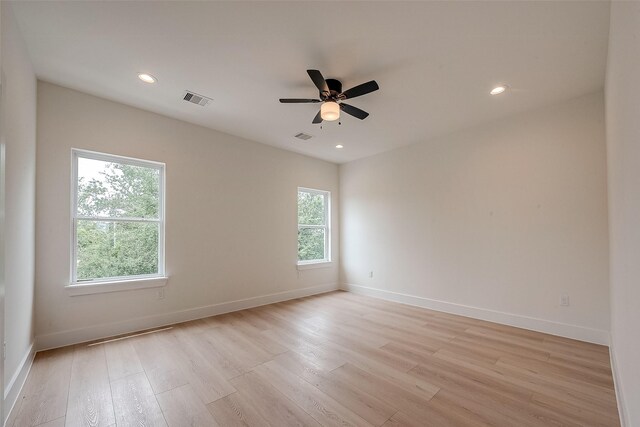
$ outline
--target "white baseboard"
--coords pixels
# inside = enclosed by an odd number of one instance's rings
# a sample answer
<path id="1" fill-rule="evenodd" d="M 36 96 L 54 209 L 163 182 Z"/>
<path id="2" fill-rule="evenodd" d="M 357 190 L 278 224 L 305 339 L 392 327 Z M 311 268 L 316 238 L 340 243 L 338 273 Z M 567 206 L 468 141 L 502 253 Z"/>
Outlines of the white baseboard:
<path id="1" fill-rule="evenodd" d="M 493 322 L 564 337 L 604 345 L 609 345 L 609 331 L 589 328 L 515 314 L 431 299 L 352 284 L 342 284 L 341 289 L 356 293 L 387 300 L 439 311 Z"/>
<path id="2" fill-rule="evenodd" d="M 255 297 L 216 304 L 179 311 L 131 319 L 122 321 L 63 331 L 44 335 L 36 336 L 36 347 L 38 351 L 66 346 L 80 343 L 139 331 L 212 316 L 264 305 L 332 291 L 340 289 L 336 283 L 314 286 Z"/>
<path id="3" fill-rule="evenodd" d="M 29 372 L 33 364 L 35 354 L 34 345 L 32 342 L 19 365 L 4 390 L 4 398 L 5 418 L 3 421 L 3 426 L 9 418 L 21 393 L 23 387 L 26 381 Z"/>
<path id="4" fill-rule="evenodd" d="M 617 403 L 621 427 L 626 427 L 631 425 L 626 421 L 630 418 L 627 413 L 626 407 L 622 392 L 620 386 L 620 381 L 617 369 L 617 364 L 615 354 L 613 337 L 611 337 L 609 349 L 610 359 L 610 363 L 612 371 L 612 375 L 614 383 L 614 387 L 617 400 Z"/>

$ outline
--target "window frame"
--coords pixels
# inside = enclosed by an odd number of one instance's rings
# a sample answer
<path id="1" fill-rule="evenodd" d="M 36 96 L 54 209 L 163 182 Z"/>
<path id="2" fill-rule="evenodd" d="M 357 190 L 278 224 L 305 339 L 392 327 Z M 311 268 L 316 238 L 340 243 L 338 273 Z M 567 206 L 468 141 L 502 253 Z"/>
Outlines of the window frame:
<path id="1" fill-rule="evenodd" d="M 296 256 L 298 269 L 313 268 L 315 267 L 328 265 L 332 262 L 331 257 L 331 192 L 327 190 L 322 190 L 305 187 L 298 187 L 296 194 L 296 219 L 298 232 L 298 236 L 301 228 L 320 228 L 325 230 L 324 255 L 324 259 L 306 260 L 300 260 L 299 257 L 298 249 L 296 251 Z M 304 192 L 316 195 L 320 195 L 324 197 L 324 225 L 304 224 L 299 224 L 298 208 L 299 208 L 297 200 L 300 192 Z M 297 249 L 299 244 L 298 238 L 295 245 Z"/>
<path id="2" fill-rule="evenodd" d="M 71 148 L 71 249 L 70 253 L 71 257 L 71 284 L 67 286 L 73 295 L 77 295 L 162 286 L 166 285 L 165 262 L 165 195 L 166 167 L 165 163 L 128 157 L 81 149 Z M 153 274 L 108 277 L 77 281 L 77 228 L 79 220 L 103 221 L 108 222 L 127 222 L 150 223 L 158 224 L 158 272 Z M 77 207 L 78 197 L 78 162 L 80 158 L 123 164 L 159 170 L 159 184 L 158 217 L 153 219 L 147 218 L 123 217 L 95 217 L 78 215 Z"/>

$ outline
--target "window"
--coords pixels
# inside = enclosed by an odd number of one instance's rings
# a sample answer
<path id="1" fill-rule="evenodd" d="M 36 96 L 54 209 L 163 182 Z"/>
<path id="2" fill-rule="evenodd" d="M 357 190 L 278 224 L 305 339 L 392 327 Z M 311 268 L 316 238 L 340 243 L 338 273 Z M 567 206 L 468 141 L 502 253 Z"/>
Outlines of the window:
<path id="1" fill-rule="evenodd" d="M 73 220 L 72 271 L 72 285 L 80 285 L 136 279 L 164 277 L 164 164 L 73 149 L 73 179 L 72 216 Z"/>
<path id="2" fill-rule="evenodd" d="M 330 193 L 326 191 L 316 190 L 304 188 L 298 188 L 298 264 L 309 264 L 330 261 L 330 223 L 329 218 L 330 206 Z"/>

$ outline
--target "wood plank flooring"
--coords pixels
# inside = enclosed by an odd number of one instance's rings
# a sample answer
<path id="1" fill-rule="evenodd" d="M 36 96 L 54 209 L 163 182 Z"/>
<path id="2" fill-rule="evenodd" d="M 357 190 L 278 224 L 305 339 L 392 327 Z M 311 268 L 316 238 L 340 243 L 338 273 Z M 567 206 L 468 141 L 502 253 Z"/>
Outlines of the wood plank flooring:
<path id="1" fill-rule="evenodd" d="M 334 292 L 180 324 L 170 329 L 91 346 L 81 345 L 38 353 L 19 402 L 12 415 L 12 426 L 172 426 L 385 426 L 619 426 L 619 422 L 607 347 L 341 292 Z"/>

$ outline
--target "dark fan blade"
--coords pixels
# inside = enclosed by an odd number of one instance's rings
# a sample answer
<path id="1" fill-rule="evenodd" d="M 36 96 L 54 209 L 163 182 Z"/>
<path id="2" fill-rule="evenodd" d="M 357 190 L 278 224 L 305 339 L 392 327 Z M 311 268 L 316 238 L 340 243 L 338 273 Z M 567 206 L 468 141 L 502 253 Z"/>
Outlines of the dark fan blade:
<path id="1" fill-rule="evenodd" d="M 323 120 L 321 116 L 321 112 L 320 110 L 314 118 L 312 122 L 314 124 L 318 124 L 322 122 Z"/>
<path id="2" fill-rule="evenodd" d="M 343 95 L 345 99 L 350 99 L 370 93 L 379 89 L 379 87 L 376 81 L 373 80 L 354 87 L 343 92 L 341 95 Z"/>
<path id="3" fill-rule="evenodd" d="M 308 75 L 309 75 L 313 82 L 320 91 L 321 92 L 325 92 L 329 93 L 329 89 L 324 78 L 319 70 L 307 70 Z"/>
<path id="4" fill-rule="evenodd" d="M 318 103 L 322 101 L 315 99 L 314 99 L 280 99 L 279 101 L 282 103 Z"/>
<path id="5" fill-rule="evenodd" d="M 362 120 L 366 118 L 366 117 L 370 114 L 356 107 L 354 107 L 348 104 L 342 103 L 341 102 L 340 107 L 344 112 Z"/>

